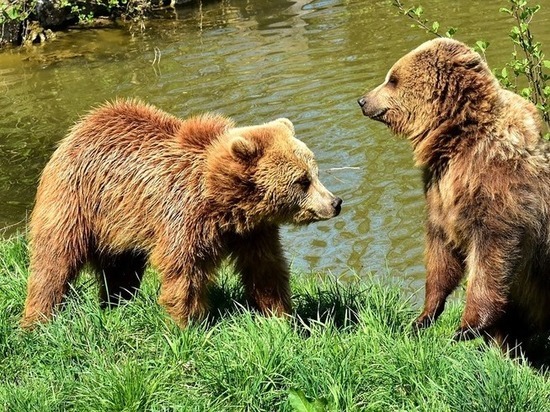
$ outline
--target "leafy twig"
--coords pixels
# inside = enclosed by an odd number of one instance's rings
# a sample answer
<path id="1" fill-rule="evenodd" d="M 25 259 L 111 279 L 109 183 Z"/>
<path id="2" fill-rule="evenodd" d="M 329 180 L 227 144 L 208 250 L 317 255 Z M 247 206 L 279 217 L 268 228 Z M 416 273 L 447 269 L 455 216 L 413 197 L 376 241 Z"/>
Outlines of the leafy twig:
<path id="1" fill-rule="evenodd" d="M 406 7 L 402 4 L 400 0 L 392 0 L 392 5 L 398 9 L 400 13 L 412 19 L 415 23 L 412 27 L 419 27 L 423 29 L 427 32 L 432 34 L 438 37 L 452 37 L 456 33 L 457 29 L 451 26 L 443 35 L 439 32 L 440 26 L 439 22 L 435 21 L 430 24 L 428 19 L 423 18 L 424 11 L 422 6 L 412 7 Z"/>

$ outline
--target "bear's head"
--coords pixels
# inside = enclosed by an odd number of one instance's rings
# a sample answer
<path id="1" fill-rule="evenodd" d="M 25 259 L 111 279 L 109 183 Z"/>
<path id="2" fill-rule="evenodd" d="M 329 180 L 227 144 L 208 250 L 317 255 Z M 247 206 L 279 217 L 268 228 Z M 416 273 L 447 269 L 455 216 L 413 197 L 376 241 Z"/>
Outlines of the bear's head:
<path id="1" fill-rule="evenodd" d="M 397 61 L 389 71 L 383 83 L 357 100 L 365 116 L 385 123 L 394 133 L 404 135 L 416 144 L 427 134 L 440 127 L 451 129 L 474 123 L 491 111 L 494 105 L 499 87 L 496 79 L 492 74 L 480 55 L 461 42 L 446 38 L 439 38 L 424 43 Z"/>
<path id="2" fill-rule="evenodd" d="M 338 215 L 341 209 L 342 200 L 326 189 L 319 179 L 318 168 L 313 154 L 306 145 L 295 137 L 294 127 L 290 120 L 282 118 L 262 125 L 230 128 L 220 140 L 222 147 L 214 148 L 207 167 L 207 193 L 226 208 L 231 208 L 236 219 L 246 222 L 244 226 L 249 228 L 261 223 L 280 224 L 288 223 L 303 224 L 329 219 Z"/>

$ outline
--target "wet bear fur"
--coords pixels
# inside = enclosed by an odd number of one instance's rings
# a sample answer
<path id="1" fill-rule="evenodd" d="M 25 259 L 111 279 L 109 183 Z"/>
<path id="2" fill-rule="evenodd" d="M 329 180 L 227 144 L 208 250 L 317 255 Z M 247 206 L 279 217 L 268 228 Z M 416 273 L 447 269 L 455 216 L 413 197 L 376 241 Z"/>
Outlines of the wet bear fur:
<path id="1" fill-rule="evenodd" d="M 22 326 L 28 326 L 51 317 L 55 307 L 62 302 L 69 286 L 88 262 L 97 273 L 101 287 L 100 298 L 105 306 L 118 304 L 121 299 L 132 298 L 139 286 L 148 261 L 159 271 L 161 279 L 160 302 L 179 325 L 185 326 L 189 319 L 200 319 L 208 312 L 207 292 L 223 259 L 230 258 L 241 277 L 250 303 L 264 313 L 287 314 L 291 309 L 288 266 L 280 243 L 279 228 L 282 224 L 305 224 L 333 217 L 339 213 L 341 200 L 330 193 L 319 181 L 317 166 L 311 151 L 295 137 L 293 124 L 285 118 L 257 126 L 236 127 L 232 121 L 219 115 L 208 114 L 184 120 L 137 101 L 117 101 L 94 110 L 75 126 L 57 149 L 42 174 L 30 223 L 30 274 Z"/>
<path id="2" fill-rule="evenodd" d="M 423 171 L 427 213 L 425 258 L 427 273 L 424 308 L 414 325 L 419 328 L 429 326 L 443 311 L 447 297 L 455 290 L 464 276 L 468 275 L 465 309 L 455 339 L 467 339 L 481 335 L 509 350 L 539 332 L 547 333 L 550 327 L 550 146 L 542 137 L 540 116 L 534 105 L 518 95 L 503 89 L 479 54 L 460 42 L 449 39 L 436 39 L 423 44 L 397 61 L 387 74 L 385 82 L 358 99 L 364 115 L 384 123 L 395 133 L 404 136 L 411 142 L 416 163 Z"/>

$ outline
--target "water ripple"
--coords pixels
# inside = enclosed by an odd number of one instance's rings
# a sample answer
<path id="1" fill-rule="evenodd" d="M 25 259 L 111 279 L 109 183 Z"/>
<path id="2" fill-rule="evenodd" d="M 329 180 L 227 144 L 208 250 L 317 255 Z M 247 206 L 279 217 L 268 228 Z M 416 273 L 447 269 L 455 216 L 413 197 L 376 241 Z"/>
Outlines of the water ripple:
<path id="1" fill-rule="evenodd" d="M 408 288 L 419 290 L 423 275 L 423 226 L 424 204 L 419 173 L 414 167 L 409 143 L 391 135 L 385 126 L 363 118 L 355 101 L 362 92 L 379 84 L 395 60 L 430 36 L 409 26 L 409 22 L 389 7 L 387 1 L 295 0 L 238 0 L 180 9 L 176 20 L 149 21 L 146 31 L 132 38 L 126 29 L 83 31 L 60 34 L 57 40 L 42 47 L 0 53 L 0 111 L 0 227 L 23 221 L 30 209 L 40 171 L 66 129 L 91 107 L 118 96 L 139 97 L 181 117 L 207 111 L 215 111 L 234 117 L 239 124 L 254 124 L 285 116 L 294 121 L 298 137 L 308 144 L 316 154 L 324 184 L 344 199 L 341 217 L 304 228 L 284 228 L 283 240 L 293 265 L 301 270 L 328 271 L 338 276 L 354 270 L 360 274 L 371 271 L 387 277 L 389 269 Z M 439 20 L 442 27 L 459 26 L 458 38 L 472 43 L 481 38 L 492 43 L 487 57 L 491 65 L 505 64 L 511 50 L 506 34 L 512 24 L 490 2 L 425 0 L 426 17 Z M 537 16 L 543 22 L 550 22 L 550 7 Z M 550 34 L 542 31 L 540 40 L 550 43 Z M 153 64 L 156 49 L 161 52 L 160 62 Z"/>

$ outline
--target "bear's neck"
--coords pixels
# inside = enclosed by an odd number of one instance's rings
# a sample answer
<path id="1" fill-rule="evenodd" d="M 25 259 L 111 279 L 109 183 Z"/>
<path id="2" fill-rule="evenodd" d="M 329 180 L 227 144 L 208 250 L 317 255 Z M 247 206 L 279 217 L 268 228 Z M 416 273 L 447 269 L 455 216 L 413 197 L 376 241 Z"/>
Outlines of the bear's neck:
<path id="1" fill-rule="evenodd" d="M 486 136 L 491 135 L 494 128 L 494 122 L 479 122 L 471 121 L 460 124 L 455 124 L 445 121 L 439 125 L 436 129 L 428 131 L 425 135 L 413 142 L 413 148 L 415 164 L 423 169 L 425 176 L 430 176 L 430 180 L 438 180 L 447 170 L 454 157 L 459 156 L 463 156 L 466 151 L 471 150 L 474 145 Z"/>
<path id="2" fill-rule="evenodd" d="M 444 174 L 453 158 L 462 155 L 464 151 L 468 150 L 480 140 L 485 138 L 493 133 L 499 114 L 499 104 L 492 93 L 487 99 L 481 101 L 480 105 L 476 105 L 472 102 L 468 105 L 463 105 L 461 110 L 453 113 L 440 114 L 438 118 L 443 120 L 422 132 L 410 138 L 413 148 L 414 157 L 416 165 L 428 171 L 431 178 L 437 178 Z"/>

